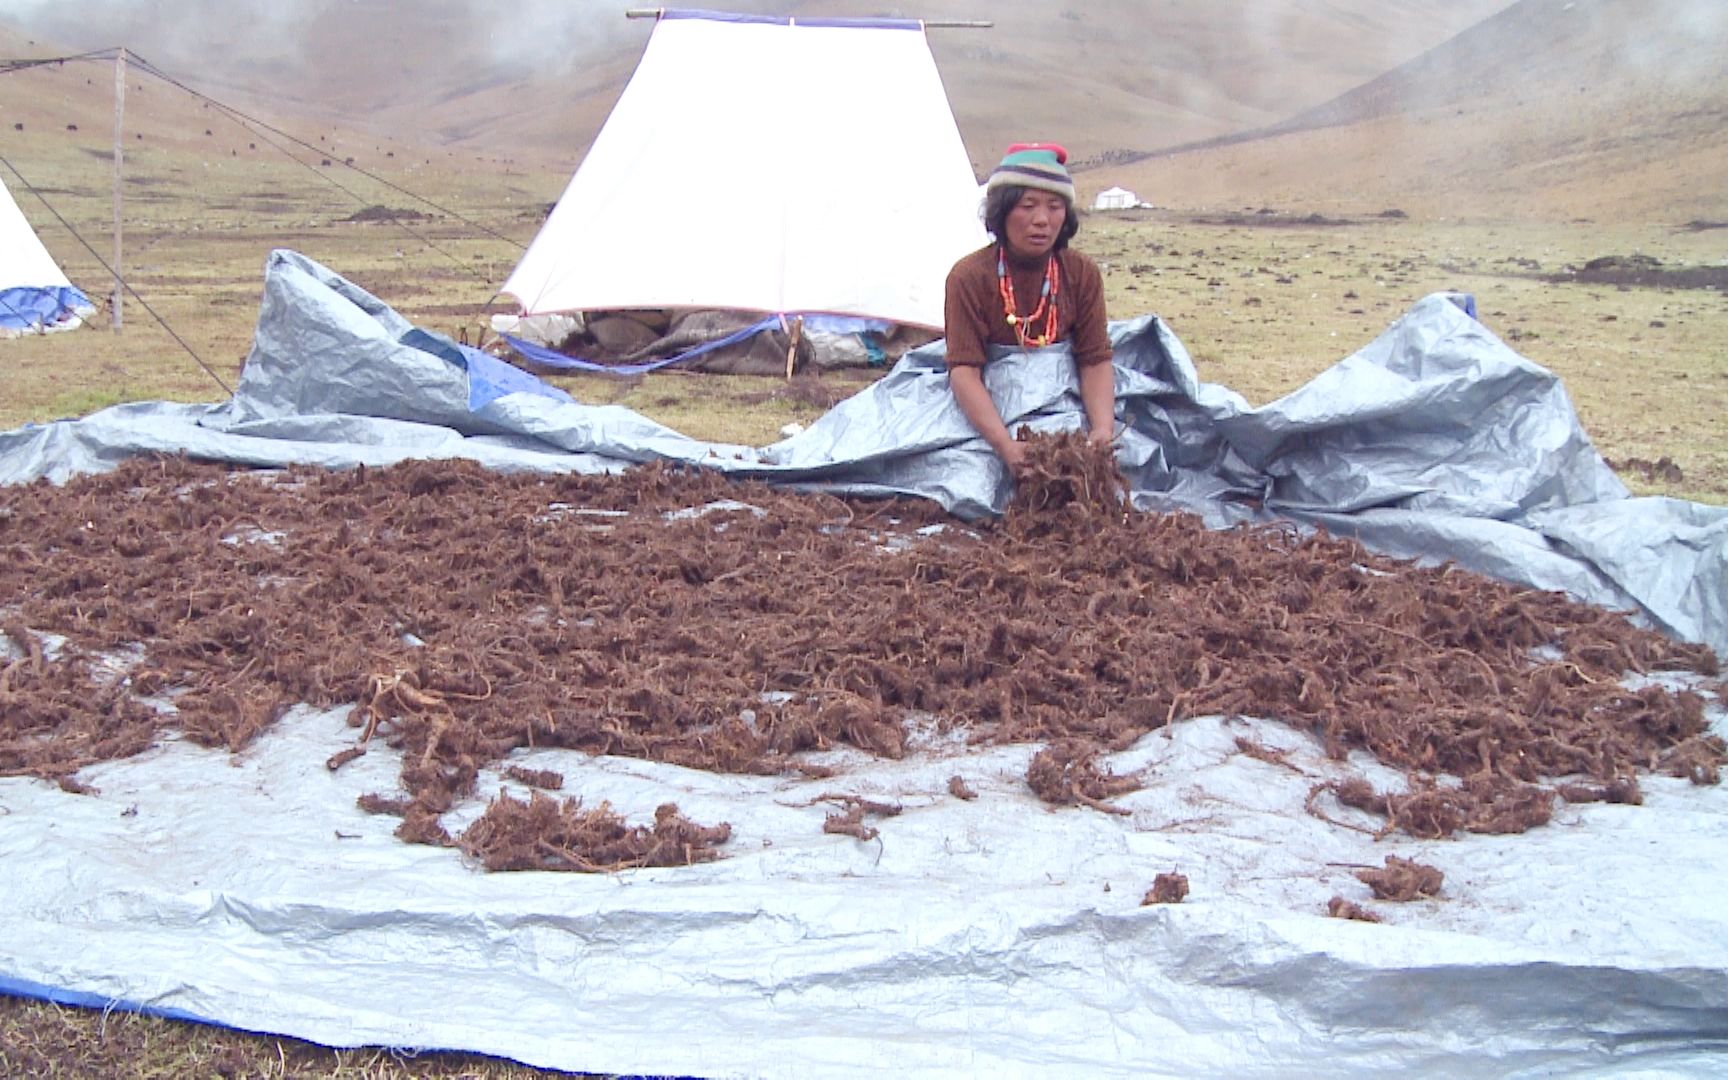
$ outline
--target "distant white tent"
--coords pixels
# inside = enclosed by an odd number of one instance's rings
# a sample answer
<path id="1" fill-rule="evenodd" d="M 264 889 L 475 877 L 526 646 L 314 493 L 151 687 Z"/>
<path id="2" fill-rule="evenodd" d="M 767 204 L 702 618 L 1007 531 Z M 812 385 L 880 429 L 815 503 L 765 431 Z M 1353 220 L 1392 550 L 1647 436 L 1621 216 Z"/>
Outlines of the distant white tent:
<path id="1" fill-rule="evenodd" d="M 1098 193 L 1092 206 L 1096 210 L 1110 210 L 1135 208 L 1145 205 L 1133 191 L 1120 187 L 1112 187 Z"/>
<path id="2" fill-rule="evenodd" d="M 69 281 L 34 232 L 4 182 L 0 178 L 0 338 L 76 327 L 95 310 L 88 298 Z"/>
<path id="3" fill-rule="evenodd" d="M 978 186 L 920 23 L 901 20 L 810 20 L 667 11 L 660 16 L 636 72 L 545 225 L 503 287 L 531 315 L 580 310 L 681 307 L 850 315 L 934 328 L 941 326 L 945 274 L 959 257 L 987 242 L 979 216 Z"/>

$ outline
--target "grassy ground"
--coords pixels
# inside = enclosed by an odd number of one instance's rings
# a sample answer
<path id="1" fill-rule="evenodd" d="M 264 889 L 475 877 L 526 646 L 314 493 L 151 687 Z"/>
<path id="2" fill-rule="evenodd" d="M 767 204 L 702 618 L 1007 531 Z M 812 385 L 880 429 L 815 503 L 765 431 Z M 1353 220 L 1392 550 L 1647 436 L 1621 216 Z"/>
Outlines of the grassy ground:
<path id="1" fill-rule="evenodd" d="M 1291 207 L 1281 214 L 1196 215 L 1154 211 L 1087 215 L 1079 245 L 1104 263 L 1111 315 L 1160 314 L 1189 348 L 1205 379 L 1230 386 L 1258 405 L 1287 393 L 1373 338 L 1423 294 L 1446 289 L 1475 293 L 1483 322 L 1527 356 L 1560 374 L 1590 435 L 1636 491 L 1728 503 L 1728 296 L 1720 291 L 1552 283 L 1542 277 L 1602 256 L 1648 255 L 1671 267 L 1721 264 L 1723 231 L 1649 225 L 1483 223 L 1367 217 L 1331 225 L 1289 225 L 1305 208 Z M 488 177 L 424 164 L 379 174 L 430 201 L 420 202 L 364 177 L 345 176 L 338 192 L 301 166 L 256 162 L 193 162 L 180 152 L 129 155 L 125 267 L 130 287 L 121 334 L 110 332 L 106 310 L 88 331 L 8 342 L 0 372 L 0 430 L 139 399 L 214 401 L 225 398 L 251 341 L 265 256 L 275 246 L 297 249 L 348 276 L 421 325 L 473 341 L 483 335 L 484 313 L 508 307 L 494 295 L 567 177 L 504 171 Z M 775 380 L 658 373 L 639 379 L 558 379 L 582 400 L 623 404 L 697 437 L 762 445 L 790 420 L 809 421 L 821 409 Z M 58 208 L 105 259 L 111 250 L 107 162 L 57 147 L 33 161 Z M 73 278 L 93 293 L 112 291 L 104 269 L 27 192 L 14 193 Z M 346 220 L 377 205 L 430 216 L 401 223 Z M 1635 465 L 1664 456 L 1680 469 L 1647 479 Z M 833 381 L 854 390 L 861 377 Z"/>
<path id="2" fill-rule="evenodd" d="M 132 1080 L 181 1080 L 192 1077 L 393 1080 L 400 1078 L 437 1078 L 441 1080 L 514 1080 L 581 1075 L 534 1069 L 509 1062 L 467 1054 L 412 1054 L 372 1048 L 338 1051 L 292 1039 L 255 1035 L 125 1013 L 75 1009 L 0 995 L 0 1076 L 44 1080 L 89 1080 L 96 1077 Z"/>
<path id="3" fill-rule="evenodd" d="M 1142 212 L 1122 218 L 1089 217 L 1082 245 L 1104 261 L 1112 315 L 1154 311 L 1163 317 L 1193 354 L 1203 379 L 1229 385 L 1259 405 L 1286 394 L 1369 341 L 1424 294 L 1448 289 L 1475 294 L 1480 320 L 1521 353 L 1560 376 L 1588 433 L 1610 461 L 1672 459 L 1683 479 L 1649 480 L 1635 468 L 1620 471 L 1634 491 L 1728 504 L 1728 296 L 1719 291 L 1554 283 L 1541 278 L 1605 256 L 1649 255 L 1667 266 L 1721 266 L 1723 233 L 1671 227 L 1437 222 L 1369 218 L 1342 225 L 1294 227 L 1266 223 L 1306 215 L 1301 207 L 1284 216 L 1242 215 L 1249 223 L 1207 224 L 1189 217 Z"/>
<path id="4" fill-rule="evenodd" d="M 1427 221 L 1374 217 L 1333 225 L 1275 225 L 1278 215 L 1247 214 L 1220 220 L 1155 210 L 1087 216 L 1078 245 L 1103 263 L 1112 316 L 1159 313 L 1190 348 L 1203 378 L 1232 387 L 1258 405 L 1289 392 L 1378 334 L 1421 296 L 1440 289 L 1472 292 L 1487 326 L 1562 377 L 1589 433 L 1612 462 L 1671 460 L 1680 468 L 1647 477 L 1633 463 L 1621 472 L 1633 489 L 1728 505 L 1728 298 L 1721 291 L 1555 284 L 1538 277 L 1602 256 L 1644 254 L 1676 266 L 1717 265 L 1724 233 L 1675 227 Z M 110 331 L 105 311 L 88 330 L 0 343 L 0 431 L 132 400 L 219 401 L 226 397 L 251 342 L 265 257 L 275 246 L 298 249 L 351 278 L 421 325 L 472 341 L 480 335 L 489 301 L 568 178 L 560 173 L 475 172 L 398 162 L 386 176 L 437 205 L 429 206 L 364 177 L 343 176 L 348 193 L 335 192 L 299 165 L 144 150 L 129 153 L 125 266 L 131 288 L 121 334 Z M 337 1052 L 280 1040 L 118 1014 L 107 1015 L 0 997 L 0 1075 L 502 1077 L 546 1075 L 505 1063 L 462 1057 L 399 1058 L 380 1051 Z M 808 421 L 823 411 L 812 395 L 781 380 L 663 374 L 623 381 L 594 377 L 555 380 L 586 402 L 624 404 L 695 437 L 757 445 L 773 441 L 788 420 Z M 8 141 L 4 149 L 95 250 L 87 251 L 10 175 L 14 195 L 71 277 L 94 295 L 108 289 L 100 262 L 111 250 L 107 162 L 100 153 L 45 138 Z M 432 215 L 405 225 L 345 220 L 378 205 Z M 870 375 L 829 376 L 830 391 L 849 392 Z"/>

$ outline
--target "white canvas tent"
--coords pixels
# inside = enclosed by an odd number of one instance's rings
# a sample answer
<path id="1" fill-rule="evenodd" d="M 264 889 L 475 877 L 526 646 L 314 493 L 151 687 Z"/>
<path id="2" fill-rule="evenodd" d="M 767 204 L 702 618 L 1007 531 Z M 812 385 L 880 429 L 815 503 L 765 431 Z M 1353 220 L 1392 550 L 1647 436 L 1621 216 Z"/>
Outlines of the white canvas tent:
<path id="1" fill-rule="evenodd" d="M 0 178 L 0 339 L 26 333 L 75 328 L 95 310 L 87 297 L 71 283 L 35 234 L 4 182 Z"/>
<path id="2" fill-rule="evenodd" d="M 955 260 L 984 243 L 976 181 L 920 23 L 900 20 L 806 20 L 666 11 L 659 18 L 637 69 L 549 219 L 503 287 L 531 315 L 578 310 L 689 307 L 858 316 L 932 328 L 941 326 L 944 277 Z"/>
<path id="3" fill-rule="evenodd" d="M 1110 210 L 1135 208 L 1144 205 L 1135 193 L 1122 187 L 1112 187 L 1098 193 L 1095 199 L 1093 209 L 1098 210 Z"/>

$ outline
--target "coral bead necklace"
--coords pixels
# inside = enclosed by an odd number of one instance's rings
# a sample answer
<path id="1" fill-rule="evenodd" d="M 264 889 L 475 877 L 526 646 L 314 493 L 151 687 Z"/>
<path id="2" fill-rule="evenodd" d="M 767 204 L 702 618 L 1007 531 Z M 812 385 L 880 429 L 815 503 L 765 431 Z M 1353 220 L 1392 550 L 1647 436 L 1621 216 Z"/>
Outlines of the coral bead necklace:
<path id="1" fill-rule="evenodd" d="M 1043 347 L 1057 340 L 1058 312 L 1058 299 L 1061 288 L 1061 269 L 1056 255 L 1052 252 L 1046 263 L 1039 299 L 1029 314 L 1020 316 L 1012 279 L 1008 271 L 1004 249 L 999 245 L 997 255 L 998 287 L 1007 323 L 1013 330 L 1021 348 Z"/>

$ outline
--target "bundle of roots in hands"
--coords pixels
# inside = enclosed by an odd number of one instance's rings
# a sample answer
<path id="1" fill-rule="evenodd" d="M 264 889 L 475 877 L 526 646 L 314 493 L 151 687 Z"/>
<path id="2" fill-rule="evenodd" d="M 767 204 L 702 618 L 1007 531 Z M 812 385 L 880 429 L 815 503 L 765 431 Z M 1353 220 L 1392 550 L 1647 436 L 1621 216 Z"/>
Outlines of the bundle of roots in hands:
<path id="1" fill-rule="evenodd" d="M 1025 448 L 1025 461 L 1015 474 L 1014 487 L 1004 526 L 1009 535 L 1021 540 L 1032 540 L 1079 530 L 1110 530 L 1125 523 L 1127 484 L 1119 470 L 1112 447 L 1094 443 L 1080 434 L 1035 435 L 1023 426 L 1016 437 Z"/>
<path id="2" fill-rule="evenodd" d="M 1194 516 L 1125 512 L 1110 452 L 1071 437 L 1034 441 L 1010 511 L 997 528 L 918 530 L 945 519 L 925 502 L 848 502 L 655 466 L 612 477 L 500 475 L 463 462 L 413 462 L 382 470 L 245 472 L 174 458 L 135 458 L 107 475 L 11 488 L 0 516 L 0 636 L 0 772 L 56 779 L 73 790 L 84 765 L 140 752 L 171 726 L 201 744 L 239 749 L 296 703 L 349 708 L 356 742 L 331 768 L 381 742 L 401 753 L 401 791 L 371 794 L 362 805 L 401 817 L 404 838 L 460 846 L 490 866 L 591 870 L 711 859 L 726 830 L 685 821 L 668 805 L 645 827 L 571 797 L 500 798 L 461 838 L 448 837 L 439 818 L 515 750 L 552 746 L 736 773 L 830 775 L 805 752 L 847 745 L 889 759 L 907 753 L 910 716 L 930 716 L 976 743 L 1044 742 L 1028 780 L 1045 799 L 1101 807 L 1135 785 L 1093 760 L 1185 717 L 1225 714 L 1274 718 L 1319 736 L 1333 756 L 1360 748 L 1410 777 L 1402 792 L 1341 783 L 1316 788 L 1310 803 L 1323 816 L 1343 802 L 1415 836 L 1524 829 L 1546 820 L 1557 798 L 1638 800 L 1638 775 L 1654 768 L 1714 783 L 1726 748 L 1707 732 L 1699 693 L 1622 685 L 1626 674 L 1668 670 L 1716 674 L 1714 655 L 1561 596 L 1372 556 L 1357 544 L 1276 526 L 1208 532 Z"/>

